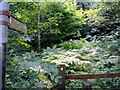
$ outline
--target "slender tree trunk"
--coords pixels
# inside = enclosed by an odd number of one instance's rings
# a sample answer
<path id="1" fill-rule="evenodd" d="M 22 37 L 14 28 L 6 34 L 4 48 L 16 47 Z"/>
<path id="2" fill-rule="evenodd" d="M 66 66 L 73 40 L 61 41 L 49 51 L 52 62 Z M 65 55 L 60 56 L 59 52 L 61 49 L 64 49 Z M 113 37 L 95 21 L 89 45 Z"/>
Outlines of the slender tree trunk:
<path id="1" fill-rule="evenodd" d="M 37 33 L 38 41 L 37 50 L 40 51 L 41 49 L 41 32 L 39 27 L 40 23 L 40 2 L 38 2 L 38 29 Z"/>

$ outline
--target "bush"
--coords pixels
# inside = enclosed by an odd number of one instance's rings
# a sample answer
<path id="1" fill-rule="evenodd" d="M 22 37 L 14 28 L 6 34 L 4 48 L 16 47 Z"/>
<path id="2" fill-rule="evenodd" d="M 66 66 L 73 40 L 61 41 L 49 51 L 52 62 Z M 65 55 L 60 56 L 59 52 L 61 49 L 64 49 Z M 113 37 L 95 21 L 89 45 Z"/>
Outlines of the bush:
<path id="1" fill-rule="evenodd" d="M 7 66 L 6 73 L 7 71 L 6 78 L 6 88 L 25 88 L 29 89 L 34 88 L 42 88 L 40 89 L 47 88 L 51 88 L 56 85 L 57 85 L 58 81 L 59 81 L 59 77 L 56 75 L 58 74 L 57 67 L 55 64 L 44 62 L 44 64 L 42 60 L 39 56 L 39 54 L 33 51 L 30 52 L 25 52 L 27 53 L 20 55 L 22 56 L 16 56 L 13 58 L 14 57 L 9 58 L 9 60 L 7 62 Z M 45 75 L 49 75 L 51 77 L 47 78 L 49 77 Z"/>

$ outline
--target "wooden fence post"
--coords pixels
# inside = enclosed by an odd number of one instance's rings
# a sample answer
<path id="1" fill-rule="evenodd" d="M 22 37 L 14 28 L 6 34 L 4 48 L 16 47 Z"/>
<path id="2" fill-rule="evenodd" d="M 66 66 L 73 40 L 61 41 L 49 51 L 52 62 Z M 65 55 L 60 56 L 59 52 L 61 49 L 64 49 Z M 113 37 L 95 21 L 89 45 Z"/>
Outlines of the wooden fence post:
<path id="1" fill-rule="evenodd" d="M 59 90 L 65 90 L 65 76 L 66 78 L 65 73 L 65 65 L 62 64 L 58 66 L 60 67 L 58 68 L 59 72 L 58 72 L 61 77 L 60 81 L 59 86 L 58 85 Z"/>
<path id="2" fill-rule="evenodd" d="M 4 2 L 0 1 L 0 90 L 5 90 L 5 70 L 6 56 L 6 47 L 7 37 L 8 33 L 7 35 L 8 31 L 8 28 L 12 28 L 11 29 L 26 33 L 27 32 L 27 28 L 25 24 L 22 22 L 18 20 L 10 15 L 9 6 L 9 4 L 3 1 Z"/>
<path id="3" fill-rule="evenodd" d="M 92 90 L 90 83 L 86 78 L 82 84 L 82 90 Z"/>
<path id="4" fill-rule="evenodd" d="M 0 48 L 0 55 L 1 53 L 0 57 L 1 55 L 0 60 L 0 90 L 5 90 L 5 69 L 6 55 L 6 46 L 7 38 L 8 28 L 8 24 L 9 10 L 9 5 L 5 2 L 0 2 L 0 42 L 1 48 L 0 46 L 1 50 Z"/>

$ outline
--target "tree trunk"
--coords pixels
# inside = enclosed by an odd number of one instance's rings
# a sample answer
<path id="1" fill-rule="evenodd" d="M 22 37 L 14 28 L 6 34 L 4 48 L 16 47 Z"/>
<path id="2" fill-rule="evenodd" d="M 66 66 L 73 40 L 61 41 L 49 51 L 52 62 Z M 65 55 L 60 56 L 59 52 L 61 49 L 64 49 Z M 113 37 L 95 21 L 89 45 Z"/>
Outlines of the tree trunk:
<path id="1" fill-rule="evenodd" d="M 40 51 L 41 49 L 41 32 L 39 27 L 40 23 L 40 2 L 38 2 L 38 29 L 37 33 L 38 41 L 37 50 Z"/>

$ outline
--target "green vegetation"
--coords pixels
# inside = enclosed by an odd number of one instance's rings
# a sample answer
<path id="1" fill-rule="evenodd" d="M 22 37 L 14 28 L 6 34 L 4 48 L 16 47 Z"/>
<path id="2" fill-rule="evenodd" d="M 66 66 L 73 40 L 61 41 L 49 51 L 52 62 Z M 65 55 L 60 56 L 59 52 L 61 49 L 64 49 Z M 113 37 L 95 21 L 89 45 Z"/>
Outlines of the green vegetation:
<path id="1" fill-rule="evenodd" d="M 28 33 L 23 35 L 23 34 L 15 31 L 9 30 L 8 47 L 7 53 L 6 82 L 6 88 L 29 88 L 27 89 L 36 88 L 49 89 L 60 84 L 59 79 L 61 78 L 58 74 L 58 67 L 61 63 L 66 65 L 66 73 L 70 74 L 74 73 L 75 74 L 85 74 L 112 73 L 116 73 L 120 72 L 120 63 L 118 54 L 120 50 L 119 44 L 120 45 L 119 35 L 120 25 L 120 16 L 118 12 L 120 12 L 120 2 L 110 3 L 80 3 L 76 6 L 76 2 L 65 2 L 61 3 L 55 2 L 31 3 L 27 3 L 23 2 L 17 3 L 10 3 L 11 13 L 16 17 L 20 19 L 26 23 L 28 28 Z M 99 79 L 90 80 L 90 81 L 94 88 L 120 88 L 120 78 L 115 77 L 117 78 Z M 81 88 L 82 80 L 72 80 L 66 82 L 66 88 L 72 88 L 77 87 Z M 42 43 L 41 44 L 41 50 L 38 50 L 38 42 Z M 38 32 L 40 32 L 41 39 L 39 42 L 38 36 Z M 40 16 L 40 23 L 38 23 L 38 16 Z M 79 6 L 79 10 L 75 9 Z M 38 14 L 39 9 L 41 14 Z M 40 6 L 40 10 L 38 7 Z"/>

